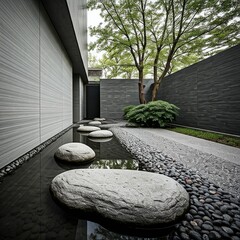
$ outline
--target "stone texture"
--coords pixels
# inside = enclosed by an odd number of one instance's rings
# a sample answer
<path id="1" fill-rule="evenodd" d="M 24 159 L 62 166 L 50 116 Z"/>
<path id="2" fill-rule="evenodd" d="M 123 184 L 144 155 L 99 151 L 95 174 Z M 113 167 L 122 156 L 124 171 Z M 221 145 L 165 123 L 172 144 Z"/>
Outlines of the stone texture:
<path id="1" fill-rule="evenodd" d="M 230 179 L 224 182 L 228 182 L 228 188 L 225 190 L 218 185 L 214 184 L 209 178 L 210 177 L 208 169 L 213 169 L 218 163 L 212 161 L 208 158 L 205 159 L 204 153 L 200 151 L 192 155 L 192 161 L 196 164 L 193 166 L 184 166 L 184 162 L 191 159 L 183 155 L 180 159 L 169 156 L 173 152 L 177 153 L 180 149 L 176 149 L 172 148 L 171 151 L 167 151 L 171 146 L 171 141 L 165 142 L 159 134 L 155 134 L 158 130 L 152 128 L 151 133 L 146 129 L 138 129 L 122 128 L 111 128 L 111 130 L 120 142 L 139 162 L 139 169 L 163 174 L 171 177 L 183 185 L 189 194 L 190 198 L 190 208 L 189 212 L 178 226 L 173 235 L 173 239 L 183 239 L 182 234 L 190 239 L 198 239 L 207 240 L 207 236 L 210 239 L 228 239 L 237 240 L 240 236 L 240 213 L 239 184 L 237 184 L 237 177 L 225 168 L 227 164 L 220 164 L 221 169 L 217 168 L 217 171 L 212 172 L 216 177 L 215 182 L 220 176 L 224 181 L 224 176 L 223 171 L 226 171 L 225 175 L 229 175 Z M 201 173 L 201 162 L 204 162 L 205 178 Z M 185 149 L 181 146 L 182 151 L 184 151 L 191 155 L 190 148 Z M 235 188 L 235 197 L 228 192 Z M 234 167 L 237 176 L 239 170 Z M 192 169 L 196 166 L 197 170 Z M 219 185 L 222 182 L 218 181 Z"/>
<path id="2" fill-rule="evenodd" d="M 55 158 L 59 160 L 73 163 L 82 164 L 86 163 L 92 160 L 95 156 L 95 152 L 88 146 L 82 143 L 68 143 L 59 147 L 54 156 Z"/>
<path id="3" fill-rule="evenodd" d="M 109 138 L 89 138 L 89 140 L 93 142 L 97 142 L 102 143 L 111 141 L 113 138 L 111 137 Z"/>
<path id="4" fill-rule="evenodd" d="M 65 172 L 55 177 L 52 182 L 51 187 L 54 196 L 63 204 L 70 208 L 83 211 L 89 213 L 94 213 L 104 218 L 117 223 L 124 224 L 128 226 L 141 227 L 163 226 L 167 223 L 172 223 L 184 214 L 189 205 L 189 198 L 188 194 L 184 188 L 174 180 L 168 177 L 163 175 L 131 170 L 117 170 L 95 169 L 79 169 Z"/>
<path id="5" fill-rule="evenodd" d="M 96 126 L 101 125 L 101 122 L 99 121 L 92 121 L 87 124 L 89 125 Z"/>
<path id="6" fill-rule="evenodd" d="M 90 132 L 94 131 L 101 130 L 99 127 L 91 126 L 80 126 L 77 130 L 77 131 L 84 132 Z"/>
<path id="7" fill-rule="evenodd" d="M 95 138 L 108 138 L 113 136 L 113 133 L 111 131 L 107 130 L 100 130 L 92 132 L 88 135 L 88 137 Z"/>
<path id="8" fill-rule="evenodd" d="M 107 119 L 103 118 L 94 118 L 94 121 L 105 121 Z"/>

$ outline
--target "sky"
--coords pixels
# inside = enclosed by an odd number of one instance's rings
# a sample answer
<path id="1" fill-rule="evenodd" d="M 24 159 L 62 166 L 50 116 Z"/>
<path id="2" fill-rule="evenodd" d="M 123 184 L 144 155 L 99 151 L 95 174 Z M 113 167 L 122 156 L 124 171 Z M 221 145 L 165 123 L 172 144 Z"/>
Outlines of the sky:
<path id="1" fill-rule="evenodd" d="M 100 15 L 100 10 L 88 10 L 87 17 L 88 28 L 90 26 L 97 26 L 102 20 L 102 19 Z M 89 33 L 89 29 L 88 31 L 88 43 L 89 43 L 95 39 L 94 37 L 90 37 Z"/>

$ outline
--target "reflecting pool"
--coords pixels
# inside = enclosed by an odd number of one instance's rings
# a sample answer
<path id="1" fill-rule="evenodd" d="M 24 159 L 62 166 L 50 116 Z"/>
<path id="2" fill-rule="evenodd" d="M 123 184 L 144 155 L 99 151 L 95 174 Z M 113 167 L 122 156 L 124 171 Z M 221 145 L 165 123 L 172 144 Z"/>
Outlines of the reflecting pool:
<path id="1" fill-rule="evenodd" d="M 76 167 L 57 162 L 54 158 L 54 154 L 58 147 L 69 142 L 81 142 L 86 144 L 92 148 L 96 154 L 95 160 L 91 165 L 85 167 L 94 168 L 108 168 L 133 169 L 138 170 L 138 163 L 131 158 L 130 154 L 123 149 L 119 143 L 114 137 L 105 142 L 92 141 L 85 136 L 76 131 L 76 128 L 72 128 L 54 142 L 32 158 L 13 173 L 5 177 L 4 181 L 0 184 L 0 239 L 25 239 L 48 239 L 87 240 L 106 239 L 104 240 L 122 239 L 126 240 L 145 239 L 163 239 L 161 238 L 141 238 L 116 234 L 104 228 L 98 224 L 81 218 L 81 216 L 76 216 L 64 210 L 53 201 L 49 189 L 50 183 L 55 176 L 65 171 Z"/>

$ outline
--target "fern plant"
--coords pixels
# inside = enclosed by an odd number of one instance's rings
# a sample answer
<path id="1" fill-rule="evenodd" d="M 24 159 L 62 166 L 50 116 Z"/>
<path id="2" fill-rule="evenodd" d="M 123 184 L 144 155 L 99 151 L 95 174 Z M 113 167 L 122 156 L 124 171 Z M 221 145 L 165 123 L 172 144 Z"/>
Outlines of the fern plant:
<path id="1" fill-rule="evenodd" d="M 123 112 L 124 119 L 126 119 L 126 115 L 131 109 L 135 107 L 135 105 L 130 105 L 123 108 L 123 110 L 124 114 Z"/>
<path id="2" fill-rule="evenodd" d="M 160 100 L 156 101 L 150 102 L 146 104 L 141 104 L 137 106 L 133 107 L 131 107 L 126 111 L 125 118 L 130 122 L 138 124 L 141 126 L 150 127 L 165 127 L 167 123 L 171 122 L 175 119 L 178 114 L 179 108 L 173 104 L 167 102 L 165 101 Z"/>

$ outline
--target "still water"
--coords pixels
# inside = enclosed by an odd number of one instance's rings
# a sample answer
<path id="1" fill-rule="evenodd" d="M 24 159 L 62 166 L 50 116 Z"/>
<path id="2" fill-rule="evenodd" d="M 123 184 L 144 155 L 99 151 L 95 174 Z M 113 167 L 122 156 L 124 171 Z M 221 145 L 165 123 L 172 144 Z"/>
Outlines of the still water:
<path id="1" fill-rule="evenodd" d="M 130 154 L 123 149 L 119 143 L 114 137 L 108 142 L 94 142 L 77 132 L 76 128 L 72 128 L 50 145 L 23 165 L 12 174 L 6 177 L 0 185 L 0 238 L 5 240 L 10 239 L 22 240 L 35 239 L 82 240 L 115 240 L 160 239 L 162 238 L 141 238 L 114 233 L 93 222 L 81 219 L 81 216 L 74 216 L 63 209 L 54 202 L 49 191 L 49 187 L 53 178 L 57 175 L 73 167 L 55 161 L 54 154 L 58 147 L 69 142 L 81 142 L 86 144 L 92 148 L 96 154 L 95 161 L 88 167 L 93 168 L 105 168 L 138 169 L 138 163 L 131 158 Z"/>

